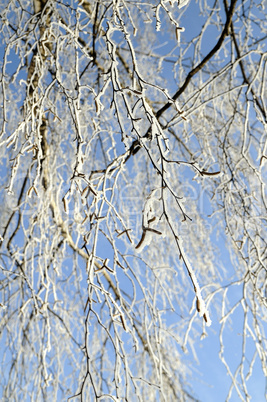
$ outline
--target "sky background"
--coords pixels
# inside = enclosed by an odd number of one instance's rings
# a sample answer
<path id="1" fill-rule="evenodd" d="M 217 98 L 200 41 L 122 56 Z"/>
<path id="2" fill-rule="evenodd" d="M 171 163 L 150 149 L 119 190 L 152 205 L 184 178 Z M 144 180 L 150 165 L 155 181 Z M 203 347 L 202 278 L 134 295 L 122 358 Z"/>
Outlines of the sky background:
<path id="1" fill-rule="evenodd" d="M 231 378 L 226 374 L 226 369 L 219 357 L 220 348 L 219 337 L 218 335 L 221 327 L 219 323 L 219 318 L 210 305 L 212 323 L 211 327 L 205 329 L 208 335 L 194 344 L 195 351 L 188 346 L 188 363 L 193 371 L 192 384 L 192 388 L 196 397 L 203 402 L 221 402 L 225 401 L 228 394 L 231 383 Z M 239 317 L 238 310 L 233 314 L 232 329 L 226 329 L 223 336 L 227 339 L 225 353 L 228 362 L 231 368 L 236 368 L 241 360 L 242 336 L 243 316 Z M 204 20 L 196 13 L 195 2 L 192 0 L 189 7 L 183 15 L 181 26 L 185 28 L 185 32 L 181 34 L 189 41 L 198 31 Z M 257 359 L 255 365 L 253 373 L 249 381 L 252 385 L 250 392 L 252 397 L 252 401 L 258 402 L 265 401 L 264 395 L 266 384 L 260 365 L 259 359 Z M 228 252 L 225 245 L 226 235 L 222 232 L 217 239 L 214 231 L 214 240 L 220 249 L 222 262 L 229 272 L 229 280 L 234 274 L 234 269 Z M 206 34 L 205 45 L 206 54 L 216 42 L 217 38 L 213 34 L 213 27 Z M 234 302 L 240 297 L 242 291 L 241 286 L 234 286 L 230 292 L 230 299 Z M 234 402 L 241 400 L 234 389 L 230 401 Z M 208 203 L 201 212 L 208 214 L 209 208 Z M 0 43 L 0 57 L 3 58 L 3 48 Z M 175 93 L 175 87 L 171 93 Z M 194 360 L 197 355 L 197 362 Z M 254 351 L 254 347 L 250 350 Z"/>

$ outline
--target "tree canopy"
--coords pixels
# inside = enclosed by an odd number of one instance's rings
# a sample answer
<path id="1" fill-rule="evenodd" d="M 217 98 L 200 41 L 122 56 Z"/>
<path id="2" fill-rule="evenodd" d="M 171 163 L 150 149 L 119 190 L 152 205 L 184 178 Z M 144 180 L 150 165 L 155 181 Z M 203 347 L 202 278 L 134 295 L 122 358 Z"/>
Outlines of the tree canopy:
<path id="1" fill-rule="evenodd" d="M 198 394 L 191 381 L 200 343 L 216 330 L 219 356 L 231 381 L 224 397 L 248 401 L 253 390 L 250 380 L 261 371 L 262 381 L 267 374 L 267 287 L 267 198 L 266 185 L 267 169 L 266 48 L 267 30 L 265 1 L 243 0 L 169 0 L 3 0 L 0 6 L 0 126 L 0 194 L 1 208 L 0 231 L 0 396 L 3 401 L 51 400 L 178 401 L 197 400 Z M 234 361 L 230 354 L 236 344 Z"/>

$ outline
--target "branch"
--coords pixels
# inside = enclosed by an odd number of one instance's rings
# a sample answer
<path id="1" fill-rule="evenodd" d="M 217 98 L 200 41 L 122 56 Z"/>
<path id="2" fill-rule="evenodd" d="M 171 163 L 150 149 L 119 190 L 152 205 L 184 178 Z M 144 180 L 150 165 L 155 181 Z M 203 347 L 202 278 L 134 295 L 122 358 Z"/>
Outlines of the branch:
<path id="1" fill-rule="evenodd" d="M 219 39 L 217 43 L 213 48 L 201 62 L 189 72 L 183 84 L 174 95 L 172 98 L 175 102 L 185 90 L 189 84 L 194 75 L 198 73 L 205 65 L 215 54 L 221 47 L 223 43 L 226 36 L 228 36 L 232 21 L 232 19 L 237 1 L 238 0 L 232 0 L 227 16 L 226 22 L 223 30 Z M 167 102 L 156 114 L 157 119 L 168 109 L 172 106 L 173 102 Z"/>
<path id="2" fill-rule="evenodd" d="M 239 48 L 235 33 L 233 24 L 231 22 L 231 35 L 233 39 L 234 44 L 237 56 L 239 60 L 238 60 L 243 78 L 244 81 L 250 88 L 251 84 L 246 74 L 245 68 L 244 65 Z M 256 104 L 263 116 L 266 123 L 267 123 L 267 118 L 266 113 L 263 106 L 260 103 L 252 87 L 251 86 L 250 90 L 254 100 Z"/>

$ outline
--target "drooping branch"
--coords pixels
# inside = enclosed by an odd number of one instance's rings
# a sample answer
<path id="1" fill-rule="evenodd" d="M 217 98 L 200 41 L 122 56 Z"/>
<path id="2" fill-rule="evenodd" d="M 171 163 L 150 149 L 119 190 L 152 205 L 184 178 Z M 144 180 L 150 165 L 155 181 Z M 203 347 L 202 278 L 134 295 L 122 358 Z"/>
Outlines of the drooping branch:
<path id="1" fill-rule="evenodd" d="M 221 48 L 224 41 L 229 34 L 232 20 L 234 13 L 236 4 L 238 0 L 232 0 L 228 11 L 226 14 L 226 21 L 224 27 L 220 36 L 215 46 L 211 50 L 203 59 L 203 60 L 188 73 L 186 78 L 183 84 L 175 93 L 172 98 L 175 102 L 184 92 L 192 79 L 207 63 Z M 174 104 L 171 102 L 167 102 L 164 106 L 157 111 L 156 116 L 158 118 L 167 110 Z"/>

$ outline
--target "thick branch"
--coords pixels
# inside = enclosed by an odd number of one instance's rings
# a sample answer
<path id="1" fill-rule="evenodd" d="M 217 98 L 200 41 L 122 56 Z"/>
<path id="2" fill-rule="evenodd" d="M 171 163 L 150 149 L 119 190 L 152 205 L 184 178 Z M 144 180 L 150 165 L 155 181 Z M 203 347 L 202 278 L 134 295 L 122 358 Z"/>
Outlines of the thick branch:
<path id="1" fill-rule="evenodd" d="M 217 43 L 213 48 L 201 62 L 189 72 L 183 84 L 174 95 L 172 99 L 176 101 L 185 90 L 189 84 L 194 75 L 198 73 L 205 65 L 216 53 L 221 47 L 226 37 L 229 33 L 230 27 L 232 22 L 232 18 L 234 13 L 235 7 L 237 0 L 232 0 L 227 16 L 226 22 L 223 30 L 219 39 Z M 172 102 L 167 102 L 156 114 L 157 119 L 168 109 L 172 106 Z"/>

